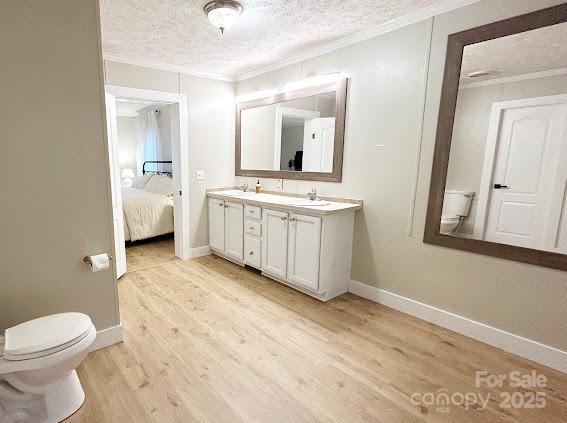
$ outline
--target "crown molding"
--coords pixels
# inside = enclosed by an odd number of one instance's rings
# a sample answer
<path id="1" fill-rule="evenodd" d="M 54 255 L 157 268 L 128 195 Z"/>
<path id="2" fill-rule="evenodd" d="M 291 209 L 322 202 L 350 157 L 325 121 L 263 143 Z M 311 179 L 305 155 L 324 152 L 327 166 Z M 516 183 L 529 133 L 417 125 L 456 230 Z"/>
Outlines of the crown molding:
<path id="1" fill-rule="evenodd" d="M 560 69 L 555 69 L 512 76 L 496 78 L 465 84 L 459 87 L 459 90 L 464 90 L 474 88 L 515 82 L 527 80 L 543 78 L 563 75 L 567 75 L 567 68 L 558 68 Z"/>
<path id="2" fill-rule="evenodd" d="M 424 20 L 476 3 L 481 0 L 447 0 L 443 2 L 417 11 L 393 20 L 361 31 L 340 39 L 283 60 L 236 76 L 235 80 L 238 82 L 257 76 L 300 62 L 335 51 L 348 46 L 355 44 Z"/>
<path id="3" fill-rule="evenodd" d="M 188 75 L 198 77 L 223 81 L 234 82 L 235 76 L 199 71 L 187 66 L 166 64 L 143 60 L 132 59 L 117 55 L 104 53 L 102 58 L 106 61 L 125 64 L 142 67 Z"/>

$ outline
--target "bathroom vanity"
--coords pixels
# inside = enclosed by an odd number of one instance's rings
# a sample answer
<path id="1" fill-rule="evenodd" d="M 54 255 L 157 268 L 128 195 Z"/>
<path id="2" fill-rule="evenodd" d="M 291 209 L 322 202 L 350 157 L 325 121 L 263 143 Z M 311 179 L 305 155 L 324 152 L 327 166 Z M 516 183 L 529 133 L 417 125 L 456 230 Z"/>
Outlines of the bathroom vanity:
<path id="1" fill-rule="evenodd" d="M 208 191 L 209 234 L 211 251 L 215 254 L 240 265 L 256 268 L 264 275 L 319 299 L 325 301 L 347 292 L 351 269 L 354 217 L 355 211 L 362 209 L 362 201 L 334 199 L 311 199 L 285 194 L 243 192 L 238 189 Z"/>

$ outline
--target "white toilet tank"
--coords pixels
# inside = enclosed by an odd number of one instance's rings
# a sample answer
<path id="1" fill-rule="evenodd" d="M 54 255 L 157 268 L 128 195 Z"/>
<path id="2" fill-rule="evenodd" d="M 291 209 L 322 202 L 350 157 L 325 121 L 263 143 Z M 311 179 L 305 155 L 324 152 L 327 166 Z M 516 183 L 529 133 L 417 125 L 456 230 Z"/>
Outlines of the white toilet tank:
<path id="1" fill-rule="evenodd" d="M 466 217 L 469 214 L 473 197 L 474 197 L 474 192 L 461 191 L 457 190 L 446 190 L 444 197 L 442 216 L 446 218 Z"/>

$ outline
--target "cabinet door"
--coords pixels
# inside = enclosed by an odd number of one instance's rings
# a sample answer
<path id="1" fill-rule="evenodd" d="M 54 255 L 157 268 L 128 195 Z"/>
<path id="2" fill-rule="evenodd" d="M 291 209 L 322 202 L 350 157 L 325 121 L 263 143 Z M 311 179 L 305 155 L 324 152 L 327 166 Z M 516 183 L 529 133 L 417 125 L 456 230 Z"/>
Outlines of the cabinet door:
<path id="1" fill-rule="evenodd" d="M 244 246 L 245 245 L 244 259 L 247 264 L 258 269 L 262 268 L 261 267 L 261 241 L 259 238 L 252 236 L 245 236 Z"/>
<path id="2" fill-rule="evenodd" d="M 225 229 L 224 206 L 224 202 L 225 201 L 211 198 L 208 200 L 209 230 L 209 242 L 210 248 L 224 253 L 225 245 Z"/>
<path id="3" fill-rule="evenodd" d="M 286 278 L 287 256 L 288 226 L 288 214 L 284 212 L 274 211 L 275 210 L 263 209 L 262 240 L 262 270 L 269 274 L 283 278 Z"/>
<path id="4" fill-rule="evenodd" d="M 225 202 L 224 216 L 225 220 L 225 254 L 239 260 L 243 260 L 244 239 L 243 234 L 243 205 L 229 202 Z"/>
<path id="5" fill-rule="evenodd" d="M 291 214 L 289 218 L 288 261 L 288 280 L 296 284 L 301 285 L 313 290 L 318 290 L 319 280 L 320 247 L 321 233 L 321 219 L 317 217 L 308 216 L 296 214 Z"/>

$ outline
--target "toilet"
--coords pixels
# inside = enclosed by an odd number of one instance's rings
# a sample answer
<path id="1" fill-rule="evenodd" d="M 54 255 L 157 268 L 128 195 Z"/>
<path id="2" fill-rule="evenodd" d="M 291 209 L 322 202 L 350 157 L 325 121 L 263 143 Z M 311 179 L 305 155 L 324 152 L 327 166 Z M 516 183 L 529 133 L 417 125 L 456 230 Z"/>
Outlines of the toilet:
<path id="1" fill-rule="evenodd" d="M 50 315 L 19 324 L 6 330 L 3 342 L 0 337 L 0 423 L 54 423 L 62 421 L 79 409 L 86 397 L 75 370 L 84 358 L 96 337 L 96 329 L 87 315 L 81 313 L 71 312 Z"/>
<path id="2" fill-rule="evenodd" d="M 472 200 L 474 196 L 474 192 L 461 191 L 455 190 L 446 190 L 445 192 L 443 206 L 440 231 L 443 234 L 453 234 L 457 232 L 463 219 L 468 216 L 470 211 Z"/>

